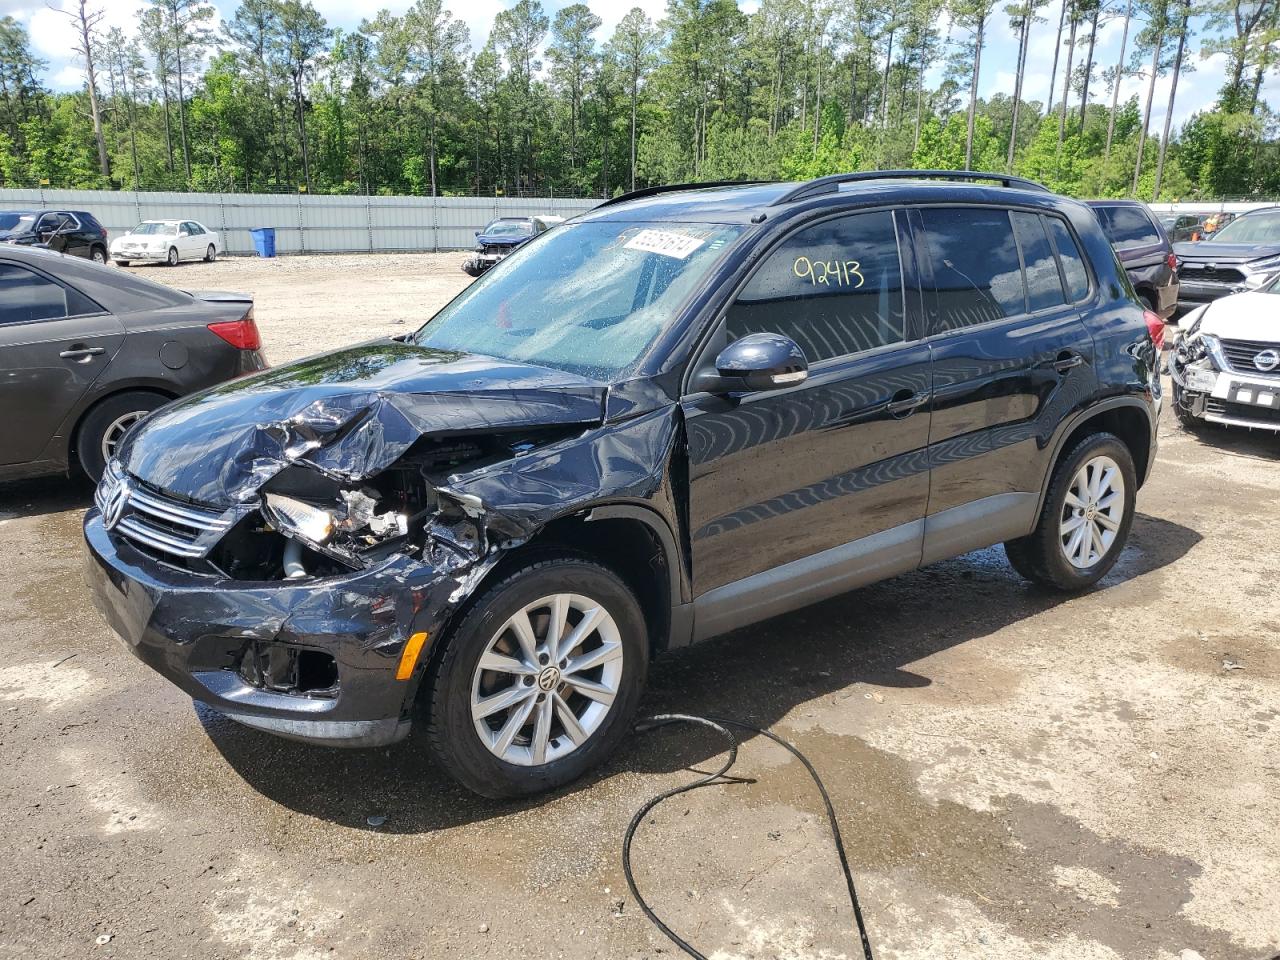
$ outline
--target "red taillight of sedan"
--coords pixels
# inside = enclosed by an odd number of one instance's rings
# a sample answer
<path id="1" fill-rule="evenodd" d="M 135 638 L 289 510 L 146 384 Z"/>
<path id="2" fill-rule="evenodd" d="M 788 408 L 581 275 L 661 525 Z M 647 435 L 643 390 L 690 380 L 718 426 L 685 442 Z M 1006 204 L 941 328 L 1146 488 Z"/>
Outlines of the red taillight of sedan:
<path id="1" fill-rule="evenodd" d="M 261 346 L 260 335 L 254 319 L 252 309 L 240 320 L 214 323 L 207 326 L 209 330 L 224 341 L 241 350 L 259 350 Z"/>
<path id="2" fill-rule="evenodd" d="M 1167 256 L 1167 263 L 1171 270 L 1176 272 L 1179 264 L 1176 254 L 1171 251 Z"/>
<path id="3" fill-rule="evenodd" d="M 1158 350 L 1163 349 L 1164 341 L 1165 323 L 1158 315 L 1153 312 L 1148 310 L 1144 310 L 1144 319 L 1152 339 Z"/>

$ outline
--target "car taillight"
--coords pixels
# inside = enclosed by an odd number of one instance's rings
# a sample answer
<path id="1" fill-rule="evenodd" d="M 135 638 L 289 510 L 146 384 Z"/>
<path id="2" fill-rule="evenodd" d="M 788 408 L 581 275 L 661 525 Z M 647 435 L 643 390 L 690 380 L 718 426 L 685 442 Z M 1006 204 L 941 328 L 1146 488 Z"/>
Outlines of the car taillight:
<path id="1" fill-rule="evenodd" d="M 208 329 L 221 339 L 240 350 L 257 350 L 261 348 L 260 335 L 251 310 L 246 316 L 239 320 L 214 323 L 208 325 Z"/>
<path id="2" fill-rule="evenodd" d="M 1178 261 L 1175 253 L 1171 252 L 1167 256 L 1166 260 L 1169 267 L 1176 272 L 1178 265 Z"/>
<path id="3" fill-rule="evenodd" d="M 1164 339 L 1165 323 L 1158 315 L 1149 310 L 1144 310 L 1144 319 L 1153 342 L 1158 350 L 1162 350 L 1164 345 Z"/>

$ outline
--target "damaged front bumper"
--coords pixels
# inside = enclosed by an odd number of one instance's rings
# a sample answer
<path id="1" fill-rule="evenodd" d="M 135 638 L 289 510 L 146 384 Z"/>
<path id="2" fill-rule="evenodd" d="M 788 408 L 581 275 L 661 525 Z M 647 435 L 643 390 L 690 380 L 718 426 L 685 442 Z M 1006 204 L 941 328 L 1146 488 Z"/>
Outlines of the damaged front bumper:
<path id="1" fill-rule="evenodd" d="M 399 553 L 351 574 L 294 581 L 248 583 L 189 572 L 159 561 L 107 531 L 96 507 L 85 514 L 85 577 L 96 607 L 132 653 L 200 702 L 244 724 L 290 738 L 334 745 L 367 747 L 393 743 L 408 734 L 415 694 L 429 659 L 429 643 L 440 634 L 448 614 L 484 572 L 483 563 L 467 563 L 443 552 L 438 566 Z M 414 644 L 412 670 L 400 671 L 410 637 L 426 633 L 426 644 Z"/>

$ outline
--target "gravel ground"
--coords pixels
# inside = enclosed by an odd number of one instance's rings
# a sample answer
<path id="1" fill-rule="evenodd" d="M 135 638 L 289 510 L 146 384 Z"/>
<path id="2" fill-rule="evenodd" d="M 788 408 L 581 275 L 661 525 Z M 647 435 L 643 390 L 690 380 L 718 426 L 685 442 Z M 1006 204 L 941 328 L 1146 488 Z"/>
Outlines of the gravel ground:
<path id="1" fill-rule="evenodd" d="M 1042 594 L 1015 578 L 998 548 L 970 554 L 705 644 L 655 663 L 645 709 L 727 714 L 772 726 L 807 752 L 831 787 L 878 957 L 917 960 L 1175 960 L 1191 949 L 1208 960 L 1260 960 L 1280 950 L 1280 590 L 1275 581 L 1279 439 L 1218 431 L 1189 434 L 1170 421 L 1124 557 L 1098 588 L 1072 599 Z M 386 750 L 349 752 L 292 744 L 238 726 L 198 707 L 124 652 L 91 608 L 81 583 L 79 521 L 90 495 L 82 483 L 48 480 L 0 486 L 0 563 L 12 582 L 0 601 L 0 837 L 0 957 L 368 958 L 653 957 L 675 953 L 628 897 L 619 864 L 620 835 L 639 801 L 713 761 L 718 744 L 700 732 L 667 730 L 633 738 L 609 767 L 577 787 L 535 802 L 505 805 L 464 795 L 430 761 L 419 736 Z M 748 781 L 676 798 L 646 821 L 634 849 L 638 880 L 659 912 L 711 957 L 832 960 L 859 956 L 818 800 L 798 764 L 758 739 L 745 746 L 736 772 Z M 248 289 L 273 362 L 394 331 L 423 318 L 466 282 L 458 255 L 228 261 L 138 272 L 188 288 Z"/>

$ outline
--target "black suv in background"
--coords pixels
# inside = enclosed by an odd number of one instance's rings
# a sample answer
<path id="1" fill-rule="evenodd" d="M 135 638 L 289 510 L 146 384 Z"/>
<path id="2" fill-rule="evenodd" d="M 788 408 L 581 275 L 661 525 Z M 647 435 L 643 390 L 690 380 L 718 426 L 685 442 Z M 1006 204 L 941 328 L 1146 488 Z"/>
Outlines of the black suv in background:
<path id="1" fill-rule="evenodd" d="M 1179 288 L 1177 262 L 1171 242 L 1163 226 L 1143 202 L 1130 200 L 1096 200 L 1087 202 L 1093 209 L 1127 273 L 1139 298 L 1147 308 L 1167 320 L 1177 309 Z"/>
<path id="2" fill-rule="evenodd" d="M 0 212 L 0 242 L 23 245 L 41 245 L 57 252 L 83 257 L 101 263 L 108 262 L 108 233 L 94 216 L 84 211 L 54 210 Z"/>
<path id="3" fill-rule="evenodd" d="M 810 182 L 650 189 L 608 201 L 506 258 L 413 333 L 305 359 L 176 401 L 126 435 L 84 520 L 88 578 L 98 607 L 132 652 L 197 699 L 246 724 L 294 739 L 367 746 L 399 740 L 420 715 L 437 758 L 468 788 L 494 797 L 530 793 L 568 782 L 607 756 L 630 727 L 651 657 L 1002 540 L 1015 570 L 1052 590 L 1081 590 L 1099 581 L 1121 554 L 1156 448 L 1160 320 L 1142 309 L 1091 209 L 1029 182 L 993 174 L 904 172 L 830 176 Z"/>

